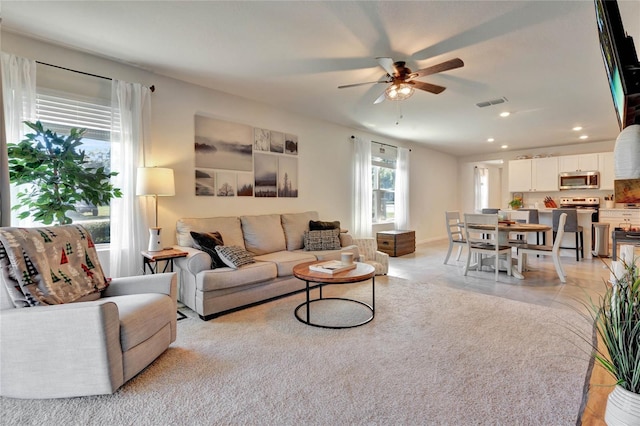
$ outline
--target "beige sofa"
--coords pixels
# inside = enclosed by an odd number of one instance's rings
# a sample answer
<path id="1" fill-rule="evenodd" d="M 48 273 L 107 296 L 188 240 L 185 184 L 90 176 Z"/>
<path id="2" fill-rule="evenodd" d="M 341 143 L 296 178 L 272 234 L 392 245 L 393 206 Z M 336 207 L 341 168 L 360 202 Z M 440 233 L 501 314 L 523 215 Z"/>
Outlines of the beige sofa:
<path id="1" fill-rule="evenodd" d="M 209 320 L 222 314 L 304 290 L 305 283 L 292 275 L 293 267 L 300 263 L 318 260 L 340 259 L 342 252 L 353 252 L 355 259 L 359 258 L 358 246 L 354 245 L 351 235 L 345 232 L 340 233 L 340 248 L 335 250 L 307 251 L 304 246 L 304 232 L 309 230 L 309 221 L 319 221 L 319 214 L 314 211 L 300 213 L 229 217 L 195 218 L 184 218 L 177 221 L 177 248 L 188 252 L 188 256 L 174 260 L 179 276 L 178 300 L 197 313 L 204 320 Z M 225 246 L 240 246 L 254 255 L 255 263 L 244 265 L 236 269 L 229 267 L 211 269 L 211 257 L 205 252 L 195 248 L 190 231 L 201 232 L 220 232 Z"/>

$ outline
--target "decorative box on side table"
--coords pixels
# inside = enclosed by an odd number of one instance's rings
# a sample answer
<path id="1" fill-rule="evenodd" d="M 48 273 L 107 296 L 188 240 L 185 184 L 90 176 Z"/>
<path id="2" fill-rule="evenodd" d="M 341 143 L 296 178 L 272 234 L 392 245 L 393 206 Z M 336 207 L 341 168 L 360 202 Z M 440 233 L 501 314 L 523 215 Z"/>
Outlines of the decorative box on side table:
<path id="1" fill-rule="evenodd" d="M 415 252 L 415 231 L 407 230 L 392 230 L 390 231 L 382 231 L 377 233 L 377 242 L 378 250 L 388 254 L 393 257 L 404 255 Z"/>

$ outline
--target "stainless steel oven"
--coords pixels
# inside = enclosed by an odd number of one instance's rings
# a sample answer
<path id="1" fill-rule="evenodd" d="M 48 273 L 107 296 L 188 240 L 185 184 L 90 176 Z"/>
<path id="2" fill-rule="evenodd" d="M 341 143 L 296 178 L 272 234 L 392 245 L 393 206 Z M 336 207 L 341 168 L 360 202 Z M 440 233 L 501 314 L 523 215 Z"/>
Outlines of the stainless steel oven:
<path id="1" fill-rule="evenodd" d="M 563 172 L 559 174 L 559 190 L 584 189 L 599 189 L 600 177 L 600 173 L 597 171 L 578 171 L 574 172 Z"/>

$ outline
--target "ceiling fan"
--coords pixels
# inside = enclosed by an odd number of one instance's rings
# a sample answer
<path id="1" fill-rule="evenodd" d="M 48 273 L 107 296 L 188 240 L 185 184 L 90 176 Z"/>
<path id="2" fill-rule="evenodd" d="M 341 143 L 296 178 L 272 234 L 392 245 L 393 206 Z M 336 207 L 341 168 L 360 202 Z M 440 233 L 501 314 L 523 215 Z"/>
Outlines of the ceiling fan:
<path id="1" fill-rule="evenodd" d="M 438 94 L 444 91 L 445 87 L 416 80 L 418 78 L 462 67 L 464 63 L 461 59 L 457 58 L 449 60 L 433 66 L 418 70 L 414 72 L 407 68 L 404 61 L 393 61 L 393 59 L 386 57 L 377 57 L 379 65 L 387 72 L 386 78 L 382 80 L 338 86 L 339 89 L 379 83 L 391 83 L 379 97 L 373 102 L 376 104 L 382 102 L 385 98 L 391 100 L 403 100 L 408 98 L 413 94 L 415 89 L 426 91 L 434 94 Z"/>

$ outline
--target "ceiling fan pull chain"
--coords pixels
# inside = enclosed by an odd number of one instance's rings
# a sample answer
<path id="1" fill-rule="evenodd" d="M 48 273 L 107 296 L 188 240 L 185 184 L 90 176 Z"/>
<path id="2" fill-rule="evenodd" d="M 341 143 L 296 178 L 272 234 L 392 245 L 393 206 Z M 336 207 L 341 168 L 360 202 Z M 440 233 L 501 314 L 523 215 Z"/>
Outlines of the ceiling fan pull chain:
<path id="1" fill-rule="evenodd" d="M 403 118 L 402 111 L 401 103 L 399 102 L 395 102 L 397 108 L 397 112 L 398 118 L 395 124 L 398 125 L 399 125 L 400 120 Z"/>

